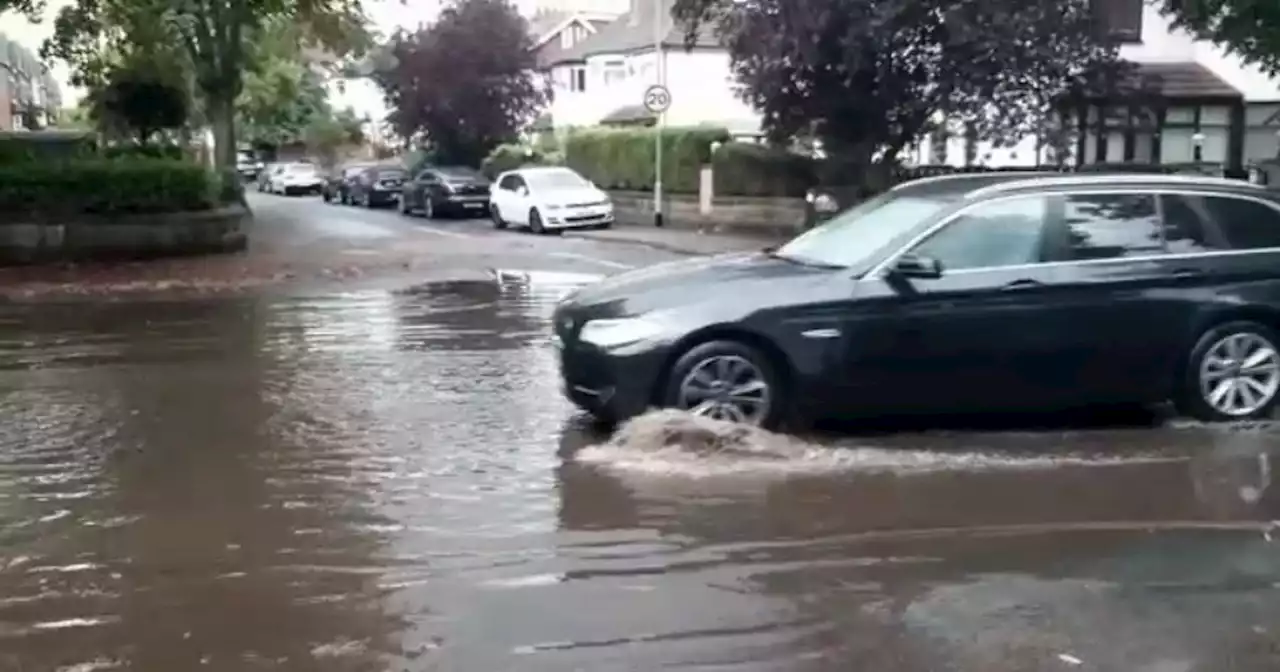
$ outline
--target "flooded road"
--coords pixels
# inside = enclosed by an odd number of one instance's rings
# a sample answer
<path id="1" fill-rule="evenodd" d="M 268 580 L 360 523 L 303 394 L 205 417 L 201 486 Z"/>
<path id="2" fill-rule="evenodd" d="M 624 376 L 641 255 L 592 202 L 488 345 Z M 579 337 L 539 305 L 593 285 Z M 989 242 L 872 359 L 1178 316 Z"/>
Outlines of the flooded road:
<path id="1" fill-rule="evenodd" d="M 1179 423 L 1159 428 L 923 432 L 805 441 L 747 434 L 724 446 L 695 441 L 670 445 L 662 416 L 612 440 L 589 427 L 561 397 L 545 326 L 555 298 L 585 277 L 543 274 L 324 296 L 0 306 L 0 670 L 308 670 L 788 670 L 964 671 L 1069 669 L 1162 672 L 1276 670 L 1280 665 L 1280 534 L 1279 490 L 1270 487 L 1271 453 L 1280 454 L 1280 431 L 1268 425 L 1217 429 Z"/>

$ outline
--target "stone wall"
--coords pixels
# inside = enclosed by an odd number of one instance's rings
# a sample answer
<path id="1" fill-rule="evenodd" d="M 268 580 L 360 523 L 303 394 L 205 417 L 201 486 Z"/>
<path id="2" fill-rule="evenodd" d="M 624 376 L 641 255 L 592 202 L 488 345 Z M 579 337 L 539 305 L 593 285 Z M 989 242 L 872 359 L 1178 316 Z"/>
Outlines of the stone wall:
<path id="1" fill-rule="evenodd" d="M 698 195 L 689 194 L 664 195 L 664 223 L 671 228 L 676 228 L 767 235 L 792 234 L 802 230 L 805 218 L 805 202 L 802 198 L 711 197 L 709 207 L 703 209 Z M 610 191 L 619 224 L 651 224 L 653 219 L 653 195 L 647 192 Z"/>
<path id="2" fill-rule="evenodd" d="M 236 205 L 208 211 L 160 214 L 110 218 L 86 215 L 55 222 L 24 221 L 0 216 L 0 265 L 66 261 L 142 259 L 242 251 L 247 247 L 247 229 L 252 220 L 252 213 L 243 206 Z"/>

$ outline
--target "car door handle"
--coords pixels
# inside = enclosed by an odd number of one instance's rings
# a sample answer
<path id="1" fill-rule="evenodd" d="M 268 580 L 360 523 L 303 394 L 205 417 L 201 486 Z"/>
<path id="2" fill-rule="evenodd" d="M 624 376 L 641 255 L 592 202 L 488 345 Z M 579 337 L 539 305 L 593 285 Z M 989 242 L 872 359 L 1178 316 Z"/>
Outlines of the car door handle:
<path id="1" fill-rule="evenodd" d="M 1202 278 L 1206 275 L 1204 272 L 1198 269 L 1185 268 L 1183 269 L 1177 269 L 1173 271 L 1173 277 L 1178 280 L 1193 280 Z"/>
<path id="2" fill-rule="evenodd" d="M 1013 290 L 1024 290 L 1037 288 L 1043 286 L 1041 282 L 1031 279 L 1020 279 L 1007 283 L 1001 288 L 1008 291 Z"/>

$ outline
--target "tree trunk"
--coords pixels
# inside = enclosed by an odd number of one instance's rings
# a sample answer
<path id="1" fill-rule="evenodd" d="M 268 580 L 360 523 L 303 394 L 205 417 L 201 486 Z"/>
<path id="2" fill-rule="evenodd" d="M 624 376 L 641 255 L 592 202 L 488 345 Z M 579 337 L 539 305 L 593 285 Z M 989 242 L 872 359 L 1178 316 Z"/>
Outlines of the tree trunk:
<path id="1" fill-rule="evenodd" d="M 208 102 L 208 115 L 213 132 L 214 140 L 214 164 L 216 168 L 223 170 L 235 168 L 237 160 L 237 153 L 235 127 L 235 97 L 216 92 L 206 92 L 206 98 Z"/>

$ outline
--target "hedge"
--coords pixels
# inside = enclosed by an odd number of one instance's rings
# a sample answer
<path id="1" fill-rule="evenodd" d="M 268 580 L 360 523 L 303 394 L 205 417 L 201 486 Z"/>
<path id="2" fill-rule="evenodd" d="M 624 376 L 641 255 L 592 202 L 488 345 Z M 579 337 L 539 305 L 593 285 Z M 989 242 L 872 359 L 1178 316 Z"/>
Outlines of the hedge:
<path id="1" fill-rule="evenodd" d="M 736 142 L 723 145 L 715 153 L 712 159 L 715 195 L 724 196 L 804 197 L 807 190 L 816 184 L 818 163 L 812 158 L 784 150 L 763 145 Z"/>
<path id="2" fill-rule="evenodd" d="M 109 159 L 92 158 L 63 161 L 33 162 L 22 165 L 0 165 L 0 221 L 14 221 L 14 215 L 31 216 L 90 214 L 117 215 L 202 210 L 213 208 L 235 196 L 222 177 L 200 165 L 191 162 L 160 159 Z"/>
<path id="3" fill-rule="evenodd" d="M 638 129 L 603 129 L 578 132 L 570 135 L 565 143 L 565 163 L 604 189 L 647 190 L 653 188 L 656 135 L 661 131 L 651 128 Z M 710 127 L 672 128 L 662 129 L 663 157 L 663 186 L 670 193 L 698 193 L 700 168 L 711 160 L 711 144 L 727 142 L 730 136 L 726 129 Z"/>
<path id="4" fill-rule="evenodd" d="M 0 165 L 50 160 L 63 160 L 91 157 L 96 150 L 96 143 L 92 134 L 80 132 L 54 131 L 29 131 L 27 132 L 0 132 Z"/>

